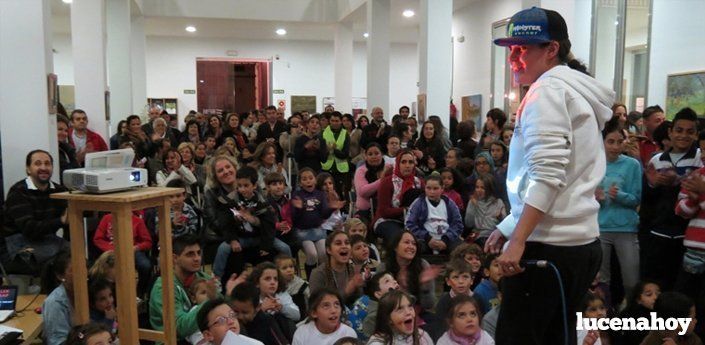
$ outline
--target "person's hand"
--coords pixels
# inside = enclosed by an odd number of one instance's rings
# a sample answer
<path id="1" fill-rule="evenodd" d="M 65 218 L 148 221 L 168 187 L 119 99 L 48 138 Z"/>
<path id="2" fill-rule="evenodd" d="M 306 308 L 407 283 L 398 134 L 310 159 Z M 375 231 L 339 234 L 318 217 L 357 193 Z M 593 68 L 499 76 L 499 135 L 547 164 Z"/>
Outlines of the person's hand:
<path id="1" fill-rule="evenodd" d="M 291 200 L 291 202 L 292 206 L 299 209 L 303 208 L 303 200 L 299 198 L 295 198 Z"/>
<path id="2" fill-rule="evenodd" d="M 377 177 L 380 177 L 387 176 L 387 174 L 393 171 L 394 167 L 391 165 L 385 165 L 384 169 L 382 170 L 382 174 Z"/>
<path id="3" fill-rule="evenodd" d="M 438 251 L 442 251 L 446 249 L 447 247 L 447 245 L 441 240 L 431 239 L 428 244 L 431 248 Z"/>
<path id="4" fill-rule="evenodd" d="M 185 218 L 181 212 L 179 211 L 174 211 L 174 216 L 172 220 L 173 225 L 176 226 L 182 226 L 185 222 Z"/>
<path id="5" fill-rule="evenodd" d="M 417 159 L 419 159 L 423 158 L 423 152 L 417 149 L 413 149 L 415 150 L 412 150 L 413 154 L 415 155 Z"/>
<path id="6" fill-rule="evenodd" d="M 595 197 L 598 202 L 601 202 L 605 200 L 605 195 L 604 191 L 602 187 L 598 187 L 595 191 Z"/>
<path id="7" fill-rule="evenodd" d="M 590 331 L 589 330 L 583 341 L 582 345 L 594 345 L 595 343 L 599 338 L 599 331 L 593 330 Z"/>
<path id="8" fill-rule="evenodd" d="M 361 272 L 356 272 L 348 282 L 346 287 L 346 291 L 350 294 L 354 292 L 357 289 L 363 286 L 365 282 L 364 278 Z"/>
<path id="9" fill-rule="evenodd" d="M 66 208 L 60 217 L 60 222 L 63 224 L 69 225 L 68 224 L 67 210 Z"/>
<path id="10" fill-rule="evenodd" d="M 116 313 L 116 309 L 114 306 L 110 306 L 109 308 L 104 311 L 104 312 L 106 319 L 113 320 L 115 320 L 117 315 Z"/>
<path id="11" fill-rule="evenodd" d="M 471 196 L 470 201 L 473 206 L 477 206 L 478 199 L 475 192 Z"/>
<path id="12" fill-rule="evenodd" d="M 266 139 L 266 142 L 270 143 L 274 143 L 275 141 L 275 139 L 273 138 L 270 138 Z"/>
<path id="13" fill-rule="evenodd" d="M 95 152 L 96 151 L 92 143 L 90 142 L 88 142 L 84 148 L 84 152 L 87 153 Z"/>
<path id="14" fill-rule="evenodd" d="M 269 252 L 262 250 L 260 250 L 259 253 L 260 256 L 265 257 L 263 256 L 268 256 L 269 254 Z"/>
<path id="15" fill-rule="evenodd" d="M 242 250 L 241 244 L 236 240 L 234 240 L 230 242 L 230 244 L 232 251 L 238 253 L 236 252 L 241 252 Z"/>
<path id="16" fill-rule="evenodd" d="M 275 229 L 283 234 L 284 234 L 288 233 L 291 229 L 291 228 L 288 223 L 289 222 L 283 221 L 281 222 L 279 222 L 275 223 Z"/>
<path id="17" fill-rule="evenodd" d="M 265 297 L 261 303 L 261 310 L 265 312 L 269 311 L 270 310 L 274 310 L 276 307 L 276 303 L 277 305 L 276 299 L 275 299 L 271 297 Z"/>
<path id="18" fill-rule="evenodd" d="M 160 135 L 155 132 L 151 135 L 151 140 L 154 142 L 160 139 L 161 137 Z"/>
<path id="19" fill-rule="evenodd" d="M 499 229 L 495 229 L 490 235 L 485 243 L 484 252 L 492 254 L 498 254 L 501 250 L 503 246 L 506 241 L 506 239 Z"/>
<path id="20" fill-rule="evenodd" d="M 525 270 L 519 264 L 525 248 L 525 243 L 516 241 L 510 240 L 507 247 L 497 259 L 499 264 L 503 271 L 504 276 L 511 276 L 522 272 Z"/>
<path id="21" fill-rule="evenodd" d="M 441 266 L 433 265 L 424 269 L 421 273 L 419 277 L 419 281 L 421 285 L 425 284 L 433 280 L 434 280 L 440 275 L 442 268 Z"/>
<path id="22" fill-rule="evenodd" d="M 660 186 L 664 186 L 671 185 L 675 180 L 677 174 L 665 174 L 657 171 L 651 163 L 646 169 L 645 175 L 649 184 L 655 187 Z"/>
<path id="23" fill-rule="evenodd" d="M 211 277 L 211 279 L 206 280 L 206 296 L 207 294 L 209 300 L 215 299 L 217 297 L 218 287 L 218 279 L 215 277 Z"/>
<path id="24" fill-rule="evenodd" d="M 331 202 L 330 207 L 333 209 L 338 210 L 344 208 L 346 203 L 344 200 L 341 200 L 337 201 Z"/>
<path id="25" fill-rule="evenodd" d="M 226 295 L 230 296 L 231 292 L 234 288 L 236 286 L 244 282 L 248 279 L 249 273 L 250 272 L 244 271 L 239 275 L 239 276 L 235 273 L 232 274 L 226 283 Z"/>
<path id="26" fill-rule="evenodd" d="M 608 193 L 611 199 L 615 200 L 619 191 L 619 188 L 616 184 L 612 184 L 609 190 L 608 189 Z"/>
<path id="27" fill-rule="evenodd" d="M 282 163 L 278 163 L 277 168 L 277 172 L 283 175 L 285 174 L 285 172 L 284 167 Z"/>
<path id="28" fill-rule="evenodd" d="M 245 207 L 241 207 L 239 211 L 240 215 L 240 218 L 246 222 L 251 223 L 256 223 L 257 221 L 256 217 L 252 215 L 250 211 L 246 208 Z"/>
<path id="29" fill-rule="evenodd" d="M 663 338 L 662 341 L 663 341 L 662 345 L 677 345 L 677 343 L 673 338 L 669 337 L 665 338 Z"/>
<path id="30" fill-rule="evenodd" d="M 701 194 L 705 193 L 705 182 L 700 174 L 692 174 L 687 178 L 683 180 L 681 186 L 688 191 L 697 194 Z"/>
<path id="31" fill-rule="evenodd" d="M 273 310 L 278 313 L 279 311 L 280 313 L 283 307 L 283 306 L 278 298 L 273 298 L 274 302 L 275 302 Z"/>

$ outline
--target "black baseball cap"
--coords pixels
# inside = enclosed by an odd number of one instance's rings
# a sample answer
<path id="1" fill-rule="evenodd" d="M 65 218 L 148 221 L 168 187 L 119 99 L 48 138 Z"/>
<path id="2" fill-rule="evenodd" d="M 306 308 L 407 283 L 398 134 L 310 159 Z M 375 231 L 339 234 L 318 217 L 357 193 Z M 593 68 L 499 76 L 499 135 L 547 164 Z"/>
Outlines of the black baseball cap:
<path id="1" fill-rule="evenodd" d="M 569 40 L 566 22 L 558 12 L 536 7 L 531 8 L 521 11 L 512 16 L 507 29 L 507 37 L 494 40 L 495 44 L 500 46 L 523 45 L 534 45 L 555 41 Z"/>

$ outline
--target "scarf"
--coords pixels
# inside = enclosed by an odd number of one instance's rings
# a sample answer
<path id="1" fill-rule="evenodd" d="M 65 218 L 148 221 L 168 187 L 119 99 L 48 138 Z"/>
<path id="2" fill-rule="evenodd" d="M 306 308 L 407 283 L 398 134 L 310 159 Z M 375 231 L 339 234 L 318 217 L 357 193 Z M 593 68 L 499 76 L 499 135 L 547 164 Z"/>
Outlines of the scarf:
<path id="1" fill-rule="evenodd" d="M 494 160 L 491 155 L 488 151 L 483 151 L 479 153 L 478 153 L 475 159 L 475 163 L 477 160 L 477 158 L 482 157 L 488 162 L 490 167 L 490 171 L 489 173 L 490 175 L 494 175 L 495 171 L 495 167 Z M 476 166 L 473 173 L 474 177 L 479 177 L 479 173 L 477 171 Z"/>
<path id="2" fill-rule="evenodd" d="M 404 154 L 398 154 L 396 158 L 396 162 L 393 173 L 392 178 L 393 189 L 392 202 L 392 207 L 400 207 L 402 199 L 404 195 L 408 190 L 421 187 L 421 184 L 419 178 L 415 176 L 417 170 L 413 169 L 410 175 L 406 177 L 401 176 L 400 168 L 400 164 L 401 158 Z"/>
<path id="3" fill-rule="evenodd" d="M 448 332 L 449 338 L 455 343 L 461 345 L 472 345 L 477 344 L 479 343 L 481 339 L 482 331 L 478 331 L 475 335 L 469 337 L 455 334 L 452 329 L 449 329 Z"/>
<path id="4" fill-rule="evenodd" d="M 474 218 L 475 226 L 477 229 L 482 231 L 493 230 L 499 222 L 497 215 L 505 212 L 503 202 L 492 195 L 483 199 L 477 201 Z"/>

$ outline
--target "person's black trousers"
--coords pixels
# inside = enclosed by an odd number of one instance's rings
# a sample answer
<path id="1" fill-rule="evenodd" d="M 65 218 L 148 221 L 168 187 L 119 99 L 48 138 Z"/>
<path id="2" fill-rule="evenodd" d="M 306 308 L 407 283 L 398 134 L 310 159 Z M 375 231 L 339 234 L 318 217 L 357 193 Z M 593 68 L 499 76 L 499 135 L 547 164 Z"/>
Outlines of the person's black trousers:
<path id="1" fill-rule="evenodd" d="M 685 248 L 683 245 L 683 238 L 671 238 L 658 236 L 650 233 L 639 234 L 640 258 L 641 273 L 642 279 L 654 280 L 660 284 L 661 291 L 668 291 L 674 288 L 679 271 L 680 273 Z"/>
<path id="2" fill-rule="evenodd" d="M 540 268 L 529 266 L 520 274 L 502 279 L 502 301 L 497 325 L 495 343 L 499 345 L 565 345 L 564 314 L 557 277 L 552 267 Z M 580 246 L 557 246 L 534 242 L 527 242 L 522 260 L 547 260 L 556 266 L 560 274 L 565 294 L 566 310 L 568 325 L 568 344 L 576 344 L 576 312 L 590 285 L 600 268 L 602 253 L 600 242 L 596 238 L 594 242 Z"/>

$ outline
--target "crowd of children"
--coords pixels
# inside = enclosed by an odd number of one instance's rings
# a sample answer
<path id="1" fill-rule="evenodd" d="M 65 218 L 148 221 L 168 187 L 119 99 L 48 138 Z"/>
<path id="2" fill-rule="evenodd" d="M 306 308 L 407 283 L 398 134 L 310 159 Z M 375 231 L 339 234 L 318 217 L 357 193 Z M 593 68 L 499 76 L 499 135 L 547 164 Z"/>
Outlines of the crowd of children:
<path id="1" fill-rule="evenodd" d="M 494 344 L 497 320 L 501 310 L 502 270 L 495 255 L 485 254 L 482 245 L 508 213 L 506 172 L 512 129 L 501 109 L 491 109 L 482 138 L 469 147 L 465 136 L 445 130 L 438 120 L 424 121 L 418 140 L 415 119 L 395 116 L 390 126 L 373 109 L 371 122 L 363 115 L 356 123 L 343 116 L 340 146 L 321 133 L 342 118 L 340 113 L 296 114 L 285 124 L 276 109 L 268 108 L 256 127 L 255 113 L 235 117 L 237 125 L 224 132 L 219 120 L 210 122 L 205 133 L 194 114 L 179 150 L 153 142 L 154 157 L 163 157 L 163 167 L 155 173 L 156 184 L 184 189 L 182 193 L 171 198 L 170 220 L 160 220 L 150 211 L 134 213 L 132 220 L 139 297 L 161 300 L 161 276 L 154 283 L 157 242 L 153 229 L 158 221 L 171 221 L 174 239 L 200 236 L 197 265 L 176 275 L 177 299 L 189 321 L 178 324 L 180 343 L 221 345 L 236 339 L 244 344 L 484 344 Z M 697 117 L 688 107 L 677 113 L 671 123 L 653 125 L 653 109 L 644 112 L 644 130 L 636 124 L 625 125 L 617 115 L 605 127 L 603 134 L 607 165 L 605 178 L 594 195 L 600 206 L 599 221 L 604 260 L 594 288 L 585 297 L 581 312 L 589 319 L 648 316 L 650 311 L 681 317 L 693 316 L 703 310 L 702 296 L 705 267 L 705 175 L 699 146 L 705 149 L 705 133 L 697 137 Z M 89 296 L 92 324 L 73 328 L 45 319 L 45 335 L 68 334 L 67 344 L 106 344 L 115 336 L 120 323 L 116 316 L 112 214 L 103 215 L 92 238 L 97 257 L 90 271 Z M 692 328 L 685 336 L 640 331 L 578 333 L 578 344 L 700 344 Z M 71 300 L 70 270 L 63 257 L 51 278 L 63 282 L 49 289 L 44 315 L 68 315 L 55 301 Z M 278 137 L 286 133 L 298 171 L 286 171 Z M 322 162 L 350 154 L 350 144 L 358 151 L 346 158 L 358 166 L 345 173 Z M 150 304 L 149 319 L 155 328 L 161 327 L 161 304 Z M 212 264 L 213 277 L 204 273 L 200 257 Z M 178 246 L 174 256 L 187 260 L 185 246 Z M 454 120 L 458 132 L 474 127 Z M 661 148 L 642 158 L 651 143 Z M 664 125 L 668 135 L 659 139 L 657 132 Z M 439 151 L 447 141 L 458 146 Z"/>

